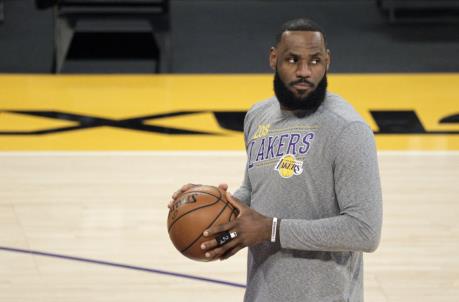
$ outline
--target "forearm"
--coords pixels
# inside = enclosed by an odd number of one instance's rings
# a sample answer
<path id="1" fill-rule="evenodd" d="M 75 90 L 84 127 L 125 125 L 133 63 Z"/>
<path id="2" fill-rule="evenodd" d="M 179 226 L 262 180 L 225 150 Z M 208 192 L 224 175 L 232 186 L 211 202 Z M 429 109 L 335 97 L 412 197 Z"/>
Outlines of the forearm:
<path id="1" fill-rule="evenodd" d="M 346 214 L 328 218 L 313 220 L 289 219 L 282 219 L 279 230 L 280 242 L 282 248 L 303 250 L 320 251 L 353 251 L 372 252 L 377 248 L 380 239 L 382 215 L 380 208 L 372 211 L 371 219 L 362 219 Z"/>

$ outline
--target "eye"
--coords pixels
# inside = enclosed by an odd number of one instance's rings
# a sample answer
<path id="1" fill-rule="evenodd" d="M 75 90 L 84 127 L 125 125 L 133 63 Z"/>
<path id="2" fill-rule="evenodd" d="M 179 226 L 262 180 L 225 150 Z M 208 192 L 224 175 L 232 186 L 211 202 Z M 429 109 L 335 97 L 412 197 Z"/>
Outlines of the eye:
<path id="1" fill-rule="evenodd" d="M 322 61 L 318 58 L 316 58 L 312 60 L 311 63 L 312 65 L 316 65 L 320 63 Z"/>
<path id="2" fill-rule="evenodd" d="M 287 62 L 293 64 L 297 63 L 298 59 L 297 61 L 297 58 L 293 57 L 289 57 L 288 59 L 287 57 Z"/>

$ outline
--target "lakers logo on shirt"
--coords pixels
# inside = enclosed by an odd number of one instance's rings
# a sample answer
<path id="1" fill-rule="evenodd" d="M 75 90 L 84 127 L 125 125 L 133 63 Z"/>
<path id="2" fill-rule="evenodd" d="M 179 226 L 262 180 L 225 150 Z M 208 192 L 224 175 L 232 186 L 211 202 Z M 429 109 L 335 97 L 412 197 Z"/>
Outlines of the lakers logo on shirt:
<path id="1" fill-rule="evenodd" d="M 295 156 L 290 154 L 285 154 L 287 155 L 282 156 L 276 165 L 274 170 L 278 171 L 279 175 L 284 178 L 289 178 L 293 176 L 294 175 L 298 175 L 302 174 L 303 170 L 303 162 L 298 160 L 296 160 Z"/>

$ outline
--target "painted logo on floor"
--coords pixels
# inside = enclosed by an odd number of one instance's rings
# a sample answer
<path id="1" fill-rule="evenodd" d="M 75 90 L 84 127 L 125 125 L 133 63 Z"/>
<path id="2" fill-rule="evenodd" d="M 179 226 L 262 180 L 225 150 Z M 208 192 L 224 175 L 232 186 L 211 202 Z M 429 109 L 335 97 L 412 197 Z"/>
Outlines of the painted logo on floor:
<path id="1" fill-rule="evenodd" d="M 210 113 L 214 116 L 218 124 L 222 129 L 243 132 L 243 123 L 246 111 L 212 111 L 208 110 L 194 111 L 178 111 L 134 117 L 130 117 L 125 119 L 114 119 L 62 111 L 17 110 L 4 110 L 0 112 L 0 122 L 2 117 L 2 113 L 7 113 L 22 116 L 29 116 L 45 118 L 63 121 L 73 122 L 75 125 L 68 126 L 26 130 L 8 130 L 0 129 L 0 135 L 50 135 L 56 133 L 85 130 L 100 127 L 121 128 L 136 131 L 165 134 L 174 135 L 220 135 L 222 134 L 214 131 L 203 131 L 184 129 L 177 125 L 177 127 L 168 127 L 145 124 L 146 121 L 162 120 L 173 117 Z M 374 132 L 376 135 L 387 134 L 423 134 L 427 135 L 444 134 L 459 134 L 459 131 L 451 130 L 434 131 L 426 129 L 414 110 L 369 110 L 370 113 L 379 129 Z M 457 113 L 439 118 L 439 124 L 459 124 L 459 113 Z M 260 131 L 267 130 L 262 128 Z"/>

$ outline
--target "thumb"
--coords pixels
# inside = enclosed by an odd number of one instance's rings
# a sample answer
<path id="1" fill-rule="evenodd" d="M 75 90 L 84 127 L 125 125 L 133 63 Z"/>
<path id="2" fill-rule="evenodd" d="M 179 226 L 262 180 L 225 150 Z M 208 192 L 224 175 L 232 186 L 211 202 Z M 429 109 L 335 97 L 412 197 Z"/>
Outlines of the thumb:
<path id="1" fill-rule="evenodd" d="M 227 191 L 228 187 L 228 184 L 224 183 L 220 183 L 218 186 L 218 188 L 224 191 Z"/>
<path id="2" fill-rule="evenodd" d="M 226 193 L 226 197 L 229 203 L 239 211 L 239 215 L 238 216 L 244 211 L 248 209 L 248 206 L 243 203 L 238 199 L 233 196 L 228 190 Z"/>

